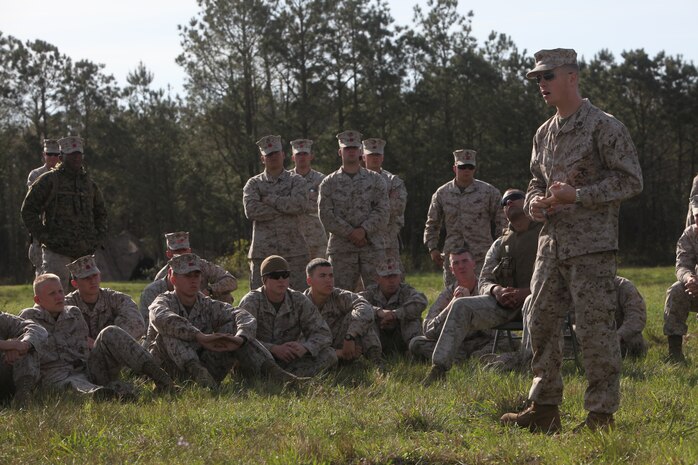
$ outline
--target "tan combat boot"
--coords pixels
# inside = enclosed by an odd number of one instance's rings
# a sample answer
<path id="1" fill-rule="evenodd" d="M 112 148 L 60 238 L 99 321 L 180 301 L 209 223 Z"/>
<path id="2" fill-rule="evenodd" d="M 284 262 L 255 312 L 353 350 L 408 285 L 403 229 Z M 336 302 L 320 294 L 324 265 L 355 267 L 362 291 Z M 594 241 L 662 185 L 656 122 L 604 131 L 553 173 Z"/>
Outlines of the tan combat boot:
<path id="1" fill-rule="evenodd" d="M 561 423 L 559 409 L 557 405 L 543 405 L 532 402 L 529 406 L 521 412 L 504 414 L 499 421 L 504 425 L 510 425 L 514 424 L 522 428 L 527 428 L 532 432 L 551 434 L 555 434 L 561 432 Z"/>
<path id="2" fill-rule="evenodd" d="M 421 384 L 425 387 L 427 387 L 439 381 L 444 381 L 446 378 L 447 369 L 446 371 L 443 367 L 435 364 L 431 366 L 431 367 L 429 372 L 426 377 L 422 380 Z"/>
<path id="3" fill-rule="evenodd" d="M 593 432 L 598 431 L 602 431 L 607 432 L 614 428 L 614 418 L 613 414 L 600 413 L 596 412 L 589 412 L 586 419 L 573 430 L 576 433 L 580 432 L 586 428 Z"/>

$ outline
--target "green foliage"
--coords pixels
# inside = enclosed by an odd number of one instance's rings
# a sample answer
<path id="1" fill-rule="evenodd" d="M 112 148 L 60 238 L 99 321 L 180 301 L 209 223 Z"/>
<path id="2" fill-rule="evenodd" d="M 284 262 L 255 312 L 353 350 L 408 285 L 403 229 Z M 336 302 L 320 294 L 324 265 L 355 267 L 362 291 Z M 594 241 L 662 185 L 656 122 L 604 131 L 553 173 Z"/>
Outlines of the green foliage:
<path id="1" fill-rule="evenodd" d="M 516 408 L 530 386 L 530 375 L 487 372 L 473 359 L 451 371 L 446 382 L 423 389 L 419 383 L 429 365 L 398 358 L 388 359 L 389 374 L 382 376 L 366 365 L 349 366 L 314 381 L 302 392 L 288 392 L 277 386 L 268 386 L 257 380 L 244 380 L 237 375 L 226 381 L 218 394 L 189 385 L 177 396 L 154 397 L 150 384 L 137 380 L 143 391 L 140 401 L 131 404 L 97 403 L 66 394 L 46 393 L 26 411 L 1 410 L 0 463 L 195 463 L 324 464 L 589 464 L 697 463 L 698 459 L 698 369 L 693 361 L 687 366 L 665 365 L 666 341 L 661 335 L 663 294 L 674 279 L 672 268 L 622 268 L 619 273 L 635 281 L 648 304 L 649 355 L 643 360 L 624 360 L 621 384 L 622 400 L 615 430 L 609 434 L 573 433 L 572 428 L 584 418 L 583 401 L 585 382 L 569 361 L 563 368 L 565 395 L 562 406 L 563 433 L 552 437 L 499 427 L 498 418 L 504 412 Z M 11 306 L 25 305 L 31 294 L 29 286 L 7 286 L 0 288 L 0 301 Z M 434 299 L 440 287 L 440 274 L 410 275 L 408 281 Z M 109 283 L 112 287 L 136 294 L 147 284 Z M 698 356 L 695 338 L 688 338 L 686 351 L 693 360 Z M 694 320 L 688 326 L 694 332 Z"/>

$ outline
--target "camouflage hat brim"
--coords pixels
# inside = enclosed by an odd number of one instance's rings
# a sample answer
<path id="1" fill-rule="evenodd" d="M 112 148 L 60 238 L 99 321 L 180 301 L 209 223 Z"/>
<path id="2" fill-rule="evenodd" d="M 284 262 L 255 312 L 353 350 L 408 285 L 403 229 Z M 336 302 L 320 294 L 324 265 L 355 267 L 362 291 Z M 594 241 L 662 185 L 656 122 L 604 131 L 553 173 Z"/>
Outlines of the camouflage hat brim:
<path id="1" fill-rule="evenodd" d="M 540 73 L 553 70 L 559 67 L 565 65 L 543 64 L 539 64 L 531 70 L 526 73 L 526 79 L 533 79 Z"/>

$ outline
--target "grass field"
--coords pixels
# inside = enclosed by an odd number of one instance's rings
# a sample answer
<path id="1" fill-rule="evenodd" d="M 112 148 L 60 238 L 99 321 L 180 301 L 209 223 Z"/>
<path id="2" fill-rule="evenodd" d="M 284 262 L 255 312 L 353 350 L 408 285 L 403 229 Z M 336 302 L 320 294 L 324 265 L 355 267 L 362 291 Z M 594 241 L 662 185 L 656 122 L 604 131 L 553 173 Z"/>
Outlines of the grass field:
<path id="1" fill-rule="evenodd" d="M 595 463 L 698 464 L 698 342 L 689 337 L 685 349 L 691 361 L 687 367 L 664 364 L 666 345 L 662 330 L 664 290 L 674 281 L 673 268 L 621 269 L 621 274 L 636 282 L 648 305 L 648 323 L 645 333 L 651 347 L 645 360 L 623 362 L 622 405 L 616 416 L 616 429 L 609 434 L 571 433 L 573 427 L 584 419 L 582 404 L 585 383 L 570 361 L 563 366 L 566 389 L 562 408 L 564 433 L 552 437 L 499 427 L 499 415 L 516 407 L 529 389 L 530 376 L 519 374 L 503 375 L 483 370 L 475 360 L 453 369 L 446 383 L 425 388 L 419 385 L 429 365 L 398 359 L 389 360 L 390 373 L 382 376 L 369 368 L 344 369 L 313 382 L 304 393 L 289 392 L 236 378 L 228 379 L 218 394 L 190 386 L 176 396 L 153 397 L 150 385 L 144 385 L 141 399 L 134 404 L 98 403 L 68 395 L 45 397 L 25 411 L 0 410 L 0 464 L 123 463 L 366 464 L 590 464 Z M 30 286 L 7 286 L 0 288 L 0 309 L 14 314 L 32 304 Z M 410 283 L 427 294 L 431 302 L 439 292 L 440 274 L 423 274 L 410 279 Z M 137 300 L 145 283 L 109 283 L 110 287 L 129 293 Z M 693 313 L 688 328 L 695 335 L 698 330 Z M 245 294 L 242 290 L 235 293 L 236 302 Z"/>

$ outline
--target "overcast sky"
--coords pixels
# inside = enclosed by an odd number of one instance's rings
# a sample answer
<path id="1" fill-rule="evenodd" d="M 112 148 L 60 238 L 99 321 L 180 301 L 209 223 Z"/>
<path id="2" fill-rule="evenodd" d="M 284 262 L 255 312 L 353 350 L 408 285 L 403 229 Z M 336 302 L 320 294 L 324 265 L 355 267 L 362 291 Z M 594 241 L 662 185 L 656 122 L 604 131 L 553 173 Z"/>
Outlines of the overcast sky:
<path id="1" fill-rule="evenodd" d="M 94 0 L 0 0 L 0 33 L 13 36 L 23 41 L 41 39 L 57 46 L 60 52 L 76 60 L 85 59 L 106 65 L 106 72 L 114 75 L 122 87 L 127 75 L 141 60 L 155 76 L 154 86 L 165 88 L 169 84 L 175 92 L 181 92 L 184 74 L 174 61 L 181 49 L 177 26 L 188 22 L 198 11 L 196 0 L 122 0 L 118 1 Z M 611 50 L 619 61 L 622 50 L 643 48 L 652 56 L 662 50 L 671 55 L 682 55 L 685 60 L 698 64 L 698 0 L 666 0 L 662 2 L 614 0 L 589 0 L 582 2 L 530 2 L 518 0 L 474 0 L 460 3 L 459 12 L 474 11 L 473 34 L 481 45 L 492 30 L 509 35 L 520 50 L 526 49 L 530 55 L 541 48 L 574 47 L 580 56 L 589 59 L 603 48 Z M 426 5 L 426 0 L 387 0 L 397 24 L 407 25 L 412 22 L 414 4 Z"/>

